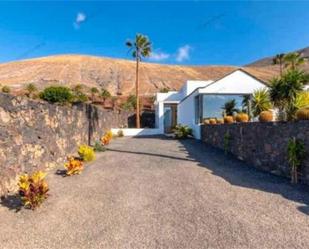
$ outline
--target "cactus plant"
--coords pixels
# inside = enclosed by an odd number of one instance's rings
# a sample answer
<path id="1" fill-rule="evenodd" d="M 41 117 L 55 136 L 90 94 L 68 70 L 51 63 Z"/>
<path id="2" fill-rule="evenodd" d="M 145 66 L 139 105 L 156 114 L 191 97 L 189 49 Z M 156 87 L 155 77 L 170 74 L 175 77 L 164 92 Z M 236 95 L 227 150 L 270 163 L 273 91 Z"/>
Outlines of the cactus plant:
<path id="1" fill-rule="evenodd" d="M 299 110 L 296 112 L 296 116 L 298 120 L 309 120 L 309 107 L 307 108 L 303 108 Z"/>
<path id="2" fill-rule="evenodd" d="M 234 122 L 234 120 L 233 116 L 225 116 L 224 119 L 224 123 L 228 123 L 229 124 Z"/>
<path id="3" fill-rule="evenodd" d="M 239 122 L 248 122 L 249 121 L 249 117 L 248 114 L 244 113 L 238 113 L 236 116 L 236 121 Z"/>
<path id="4" fill-rule="evenodd" d="M 273 119 L 273 113 L 270 111 L 262 111 L 259 116 L 259 121 L 262 122 L 271 122 Z"/>
<path id="5" fill-rule="evenodd" d="M 209 124 L 213 124 L 211 125 L 217 124 L 217 123 L 216 119 L 212 118 L 213 119 L 209 119 Z"/>

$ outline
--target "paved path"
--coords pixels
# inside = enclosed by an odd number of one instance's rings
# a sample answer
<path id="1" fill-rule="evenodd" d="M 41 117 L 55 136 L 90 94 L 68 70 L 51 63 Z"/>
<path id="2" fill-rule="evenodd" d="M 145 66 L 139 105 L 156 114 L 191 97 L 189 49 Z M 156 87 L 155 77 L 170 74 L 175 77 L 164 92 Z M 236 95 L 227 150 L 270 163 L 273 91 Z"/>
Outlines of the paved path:
<path id="1" fill-rule="evenodd" d="M 226 159 L 221 153 L 193 140 L 179 141 L 160 138 L 123 138 L 113 141 L 109 151 L 102 153 L 96 161 L 87 167 L 82 175 L 64 178 L 51 172 L 49 179 L 52 196 L 36 211 L 22 210 L 16 213 L 4 206 L 0 206 L 0 248 L 25 249 L 59 248 L 63 249 L 88 248 L 198 248 L 309 248 L 309 190 L 304 187 L 293 187 L 285 180 L 253 169 L 233 159 Z"/>

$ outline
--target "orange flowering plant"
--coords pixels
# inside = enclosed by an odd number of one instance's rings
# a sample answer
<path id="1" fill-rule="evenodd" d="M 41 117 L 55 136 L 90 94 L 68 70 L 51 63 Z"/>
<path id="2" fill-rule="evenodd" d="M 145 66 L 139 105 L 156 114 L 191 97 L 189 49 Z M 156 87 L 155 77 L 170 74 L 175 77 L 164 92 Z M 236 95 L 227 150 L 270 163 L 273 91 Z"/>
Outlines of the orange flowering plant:
<path id="1" fill-rule="evenodd" d="M 113 137 L 113 135 L 112 131 L 109 131 L 107 132 L 102 136 L 101 141 L 103 145 L 108 145 Z"/>
<path id="2" fill-rule="evenodd" d="M 45 173 L 41 171 L 36 171 L 31 175 L 25 174 L 20 176 L 18 184 L 19 190 L 19 194 L 23 203 L 24 206 L 29 208 L 33 210 L 41 204 L 48 196 L 47 192 L 49 191 L 48 185 L 46 181 L 45 182 L 46 173 Z"/>
<path id="3" fill-rule="evenodd" d="M 83 166 L 83 162 L 80 160 L 76 159 L 73 157 L 68 157 L 68 162 L 66 162 L 64 166 L 66 169 L 66 175 L 70 176 L 73 175 L 77 174 L 81 174 L 81 171 L 82 173 L 84 167 Z"/>

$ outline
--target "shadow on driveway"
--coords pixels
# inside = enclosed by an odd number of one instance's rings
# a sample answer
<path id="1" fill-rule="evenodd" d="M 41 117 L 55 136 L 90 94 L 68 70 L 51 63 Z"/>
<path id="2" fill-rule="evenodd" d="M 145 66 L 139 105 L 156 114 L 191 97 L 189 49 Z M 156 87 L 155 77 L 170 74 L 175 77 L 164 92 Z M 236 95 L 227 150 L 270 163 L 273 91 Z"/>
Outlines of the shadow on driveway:
<path id="1" fill-rule="evenodd" d="M 199 166 L 204 167 L 212 171 L 212 174 L 219 176 L 233 185 L 249 188 L 271 193 L 278 194 L 289 200 L 290 200 L 304 204 L 298 207 L 298 210 L 305 214 L 309 215 L 309 186 L 303 184 L 293 185 L 290 183 L 289 179 L 271 174 L 267 172 L 257 169 L 239 160 L 231 155 L 225 155 L 223 151 L 207 145 L 201 141 L 191 139 L 187 140 L 179 140 L 185 150 L 187 151 L 189 159 L 197 161 Z"/>

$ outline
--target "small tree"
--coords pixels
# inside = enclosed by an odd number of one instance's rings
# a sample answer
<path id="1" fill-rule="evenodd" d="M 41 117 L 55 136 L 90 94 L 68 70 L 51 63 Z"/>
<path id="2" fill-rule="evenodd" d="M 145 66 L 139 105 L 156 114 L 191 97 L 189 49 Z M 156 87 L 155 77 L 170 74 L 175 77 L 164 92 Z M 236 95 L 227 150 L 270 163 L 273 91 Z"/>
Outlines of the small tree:
<path id="1" fill-rule="evenodd" d="M 292 52 L 285 55 L 284 56 L 285 67 L 289 68 L 290 69 L 295 70 L 300 66 L 304 64 L 306 62 L 306 58 L 303 58 L 300 53 L 296 52 Z"/>
<path id="2" fill-rule="evenodd" d="M 110 98 L 111 97 L 111 93 L 107 90 L 103 88 L 101 91 L 101 96 L 103 100 L 103 103 L 105 103 L 106 99 Z"/>
<path id="3" fill-rule="evenodd" d="M 306 153 L 304 145 L 302 141 L 298 140 L 294 137 L 288 141 L 288 158 L 291 168 L 291 182 L 293 183 L 297 183 L 298 181 L 298 169 L 301 165 L 303 161 L 305 158 Z"/>

